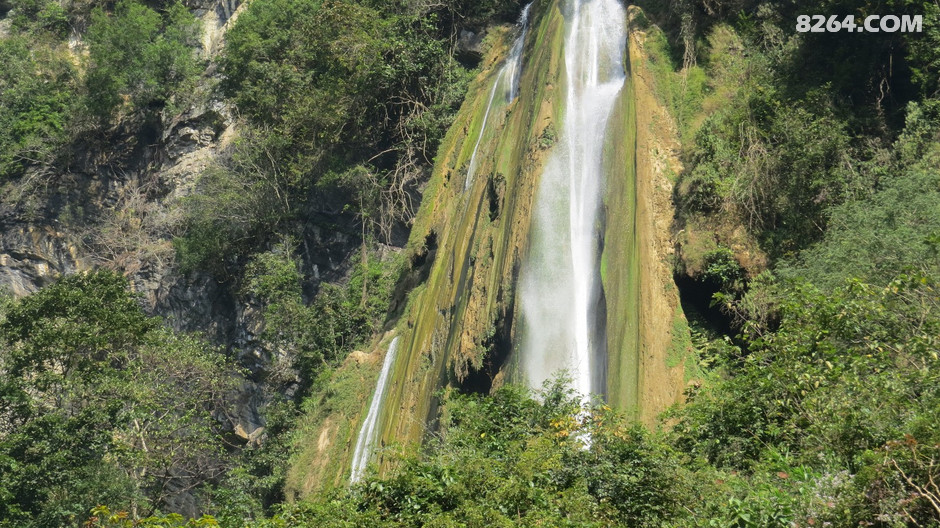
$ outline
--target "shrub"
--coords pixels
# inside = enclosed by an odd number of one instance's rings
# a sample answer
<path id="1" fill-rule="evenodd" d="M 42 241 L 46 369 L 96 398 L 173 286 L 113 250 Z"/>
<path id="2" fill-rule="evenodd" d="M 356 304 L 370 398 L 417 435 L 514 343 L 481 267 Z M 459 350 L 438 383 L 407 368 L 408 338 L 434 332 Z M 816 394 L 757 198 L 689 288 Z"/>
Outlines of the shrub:
<path id="1" fill-rule="evenodd" d="M 180 3 L 172 4 L 162 14 L 134 0 L 119 0 L 111 14 L 98 7 L 92 14 L 92 22 L 86 36 L 89 46 L 89 65 L 85 80 L 89 96 L 88 105 L 93 114 L 103 118 L 109 117 L 116 108 L 126 104 L 133 110 L 139 112 L 161 108 L 172 101 L 175 95 L 192 89 L 199 70 L 195 47 L 199 44 L 199 24 L 190 12 Z"/>
<path id="2" fill-rule="evenodd" d="M 34 165 L 48 167 L 60 153 L 60 149 L 67 138 L 67 130 L 77 106 L 76 73 L 72 65 L 65 56 L 39 45 L 33 47 L 25 38 L 19 37 L 0 38 L 0 63 L 4 64 L 0 72 L 0 181 L 22 175 L 27 166 Z"/>
<path id="3" fill-rule="evenodd" d="M 0 320 L 0 473 L 0 526 L 78 526 L 97 503 L 119 504 L 143 515 L 164 506 L 179 489 L 198 490 L 225 468 L 216 416 L 227 411 L 225 398 L 232 387 L 232 366 L 197 337 L 176 334 L 143 313 L 124 278 L 107 271 L 69 276 L 8 306 Z"/>

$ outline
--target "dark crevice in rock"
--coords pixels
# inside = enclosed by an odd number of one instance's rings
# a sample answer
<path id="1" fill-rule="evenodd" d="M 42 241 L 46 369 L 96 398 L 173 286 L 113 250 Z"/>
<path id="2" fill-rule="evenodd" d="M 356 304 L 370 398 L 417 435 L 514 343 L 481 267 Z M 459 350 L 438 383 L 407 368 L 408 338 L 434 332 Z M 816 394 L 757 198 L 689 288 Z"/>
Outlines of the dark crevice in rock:
<path id="1" fill-rule="evenodd" d="M 396 282 L 396 286 L 391 298 L 385 324 L 385 330 L 389 330 L 394 327 L 406 307 L 408 294 L 416 287 L 425 282 L 428 278 L 438 250 L 438 235 L 432 230 L 425 238 L 423 246 L 410 256 L 410 266 L 404 268 Z"/>

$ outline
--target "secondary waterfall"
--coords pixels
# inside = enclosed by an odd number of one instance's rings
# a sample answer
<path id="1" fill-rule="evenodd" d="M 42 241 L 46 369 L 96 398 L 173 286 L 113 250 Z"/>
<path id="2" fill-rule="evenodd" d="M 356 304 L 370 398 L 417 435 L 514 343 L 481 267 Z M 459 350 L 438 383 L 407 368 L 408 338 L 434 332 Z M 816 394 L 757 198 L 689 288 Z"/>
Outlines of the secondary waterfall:
<path id="1" fill-rule="evenodd" d="M 606 345 L 603 333 L 604 324 L 598 308 L 602 301 L 599 258 L 603 228 L 598 214 L 604 187 L 603 161 L 606 130 L 612 110 L 625 81 L 624 58 L 626 39 L 626 13 L 619 0 L 569 0 L 564 8 L 565 24 L 564 56 L 566 71 L 564 113 L 557 141 L 544 170 L 536 197 L 529 251 L 520 280 L 521 309 L 523 320 L 521 355 L 519 365 L 529 385 L 536 388 L 563 369 L 572 380 L 572 388 L 584 397 L 606 391 Z"/>
<path id="2" fill-rule="evenodd" d="M 477 156 L 480 145 L 487 129 L 487 123 L 498 91 L 501 86 L 505 87 L 502 103 L 507 104 L 513 100 L 518 94 L 519 77 L 522 70 L 522 54 L 528 26 L 528 14 L 532 4 L 528 3 L 522 10 L 518 23 L 519 33 L 514 42 L 506 61 L 500 69 L 491 90 L 480 129 L 470 159 L 465 184 L 465 190 L 470 188 L 477 165 Z"/>
<path id="3" fill-rule="evenodd" d="M 377 424 L 391 369 L 395 359 L 399 339 L 396 335 L 390 344 L 385 356 L 380 374 L 367 415 L 361 427 L 354 450 L 350 479 L 350 483 L 357 483 L 363 475 L 371 457 L 377 434 Z"/>

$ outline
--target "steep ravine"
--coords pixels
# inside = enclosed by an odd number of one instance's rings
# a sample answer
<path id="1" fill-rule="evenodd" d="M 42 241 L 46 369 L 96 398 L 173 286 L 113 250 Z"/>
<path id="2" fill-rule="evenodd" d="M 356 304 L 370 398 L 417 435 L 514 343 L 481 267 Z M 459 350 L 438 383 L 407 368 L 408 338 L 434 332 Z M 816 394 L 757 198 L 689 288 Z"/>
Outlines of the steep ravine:
<path id="1" fill-rule="evenodd" d="M 339 486 L 348 479 L 355 435 L 367 413 L 383 356 L 393 336 L 400 341 L 379 417 L 373 462 L 385 468 L 391 459 L 385 455 L 395 446 L 419 442 L 434 426 L 438 411 L 436 395 L 442 387 L 485 393 L 510 379 L 517 380 L 519 316 L 518 279 L 528 251 L 534 201 L 544 165 L 556 145 L 564 114 L 565 67 L 563 58 L 565 16 L 558 0 L 538 0 L 533 4 L 522 56 L 519 96 L 486 117 L 486 131 L 480 132 L 494 86 L 517 31 L 509 27 L 492 31 L 484 64 L 441 148 L 408 244 L 411 268 L 402 281 L 409 290 L 394 302 L 388 331 L 370 354 L 355 354 L 334 377 L 334 388 L 309 417 L 304 438 L 320 439 L 303 443 L 288 480 L 288 496 L 301 497 L 325 486 Z M 670 404 L 679 400 L 685 386 L 682 343 L 688 343 L 688 331 L 671 273 L 672 232 L 671 174 L 678 173 L 676 134 L 670 118 L 654 96 L 654 83 L 643 48 L 645 35 L 630 25 L 626 46 L 627 81 L 615 105 L 604 150 L 607 176 L 602 209 L 603 247 L 599 272 L 602 278 L 608 354 L 607 401 L 650 424 Z M 471 186 L 465 188 L 472 151 L 477 150 Z M 631 7 L 627 15 L 631 22 L 639 10 Z"/>

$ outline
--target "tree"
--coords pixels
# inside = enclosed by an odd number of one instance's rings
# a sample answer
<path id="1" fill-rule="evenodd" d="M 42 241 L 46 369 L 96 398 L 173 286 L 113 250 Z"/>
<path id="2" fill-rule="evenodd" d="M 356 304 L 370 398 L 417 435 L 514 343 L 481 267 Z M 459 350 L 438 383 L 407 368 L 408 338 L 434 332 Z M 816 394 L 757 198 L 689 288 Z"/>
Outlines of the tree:
<path id="1" fill-rule="evenodd" d="M 143 313 L 125 279 L 108 271 L 69 276 L 10 305 L 0 321 L 0 464 L 4 477 L 0 483 L 0 522 L 23 526 L 78 525 L 94 504 L 121 504 L 136 515 L 152 513 L 176 493 L 192 491 L 217 477 L 225 466 L 220 457 L 222 446 L 215 414 L 225 412 L 224 396 L 233 388 L 232 368 L 220 353 L 212 350 L 196 337 L 174 334 Z"/>
<path id="2" fill-rule="evenodd" d="M 200 67 L 196 59 L 199 31 L 198 23 L 191 13 L 180 3 L 171 4 L 163 14 L 133 0 L 120 0 L 110 14 L 98 7 L 92 14 L 92 22 L 86 37 L 89 45 L 89 63 L 86 79 L 90 108 L 93 114 L 103 118 L 109 117 L 116 108 L 126 103 L 136 112 L 146 111 L 152 106 L 161 108 L 186 87 L 190 89 Z"/>
<path id="3" fill-rule="evenodd" d="M 4 64 L 0 72 L 0 182 L 22 175 L 28 165 L 48 168 L 56 158 L 67 137 L 67 128 L 77 107 L 76 74 L 72 65 L 65 56 L 39 45 L 33 46 L 22 36 L 0 38 L 0 63 Z"/>

